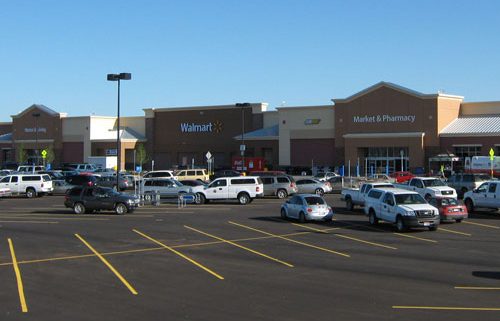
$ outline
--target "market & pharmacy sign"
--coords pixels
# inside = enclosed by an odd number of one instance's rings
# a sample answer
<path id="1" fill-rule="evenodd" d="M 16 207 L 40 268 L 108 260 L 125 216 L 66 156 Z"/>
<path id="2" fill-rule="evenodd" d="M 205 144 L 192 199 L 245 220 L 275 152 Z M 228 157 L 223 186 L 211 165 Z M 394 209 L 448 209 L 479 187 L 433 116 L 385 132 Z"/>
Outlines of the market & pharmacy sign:
<path id="1" fill-rule="evenodd" d="M 390 115 L 386 114 L 380 115 L 371 115 L 357 116 L 353 116 L 353 122 L 356 123 L 392 123 L 403 122 L 414 123 L 416 116 L 414 115 Z"/>

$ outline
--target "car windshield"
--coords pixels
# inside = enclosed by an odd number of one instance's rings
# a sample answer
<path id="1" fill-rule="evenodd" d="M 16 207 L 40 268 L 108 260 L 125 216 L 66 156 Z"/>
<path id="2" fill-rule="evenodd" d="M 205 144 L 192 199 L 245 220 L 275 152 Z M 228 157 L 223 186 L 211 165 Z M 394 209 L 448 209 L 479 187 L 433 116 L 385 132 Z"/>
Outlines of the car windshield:
<path id="1" fill-rule="evenodd" d="M 180 187 L 184 185 L 180 182 L 176 180 L 172 180 L 175 186 Z"/>
<path id="2" fill-rule="evenodd" d="M 430 180 L 422 180 L 424 185 L 424 186 L 428 187 L 445 186 L 447 185 L 440 179 L 432 179 Z"/>
<path id="3" fill-rule="evenodd" d="M 321 205 L 325 204 L 324 200 L 320 197 L 310 196 L 311 197 L 306 197 L 304 198 L 306 202 L 307 205 Z"/>
<path id="4" fill-rule="evenodd" d="M 427 203 L 423 197 L 419 194 L 398 194 L 396 195 L 395 196 L 396 204 L 399 205 L 404 204 L 402 205 L 409 204 L 425 204 Z"/>
<path id="5" fill-rule="evenodd" d="M 459 205 L 459 203 L 457 199 L 451 198 L 443 198 L 441 202 L 443 206 L 447 206 L 450 205 L 454 206 Z"/>

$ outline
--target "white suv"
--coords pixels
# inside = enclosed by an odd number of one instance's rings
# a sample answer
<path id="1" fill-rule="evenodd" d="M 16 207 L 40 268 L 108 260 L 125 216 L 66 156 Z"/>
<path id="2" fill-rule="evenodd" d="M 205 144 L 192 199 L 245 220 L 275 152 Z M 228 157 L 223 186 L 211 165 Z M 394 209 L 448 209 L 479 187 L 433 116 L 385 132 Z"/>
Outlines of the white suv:
<path id="1" fill-rule="evenodd" d="M 3 177 L 0 181 L 0 188 L 9 188 L 12 195 L 20 195 L 25 194 L 28 198 L 32 198 L 41 195 L 47 194 L 53 191 L 52 181 L 49 175 L 45 174 L 14 174 Z"/>
<path id="2" fill-rule="evenodd" d="M 240 204 L 245 205 L 251 202 L 255 197 L 263 197 L 264 193 L 263 183 L 260 177 L 254 176 L 242 176 L 238 177 L 231 177 L 219 178 L 210 183 L 206 189 L 197 193 L 201 203 L 211 200 L 237 200 Z"/>
<path id="3" fill-rule="evenodd" d="M 155 171 L 151 171 L 146 173 L 143 177 L 144 179 L 153 178 L 166 178 L 173 179 L 177 180 L 178 178 L 179 177 L 175 176 L 173 171 L 169 170 L 159 170 Z"/>

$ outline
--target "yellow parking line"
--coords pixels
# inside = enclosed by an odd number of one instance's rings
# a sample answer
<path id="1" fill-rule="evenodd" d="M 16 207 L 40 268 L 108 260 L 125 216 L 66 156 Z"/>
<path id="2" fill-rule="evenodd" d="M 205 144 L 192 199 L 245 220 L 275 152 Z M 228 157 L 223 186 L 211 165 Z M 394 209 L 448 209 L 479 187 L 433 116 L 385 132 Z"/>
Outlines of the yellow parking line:
<path id="1" fill-rule="evenodd" d="M 415 239 L 428 242 L 437 243 L 439 242 L 434 240 L 423 238 L 422 238 L 406 234 L 394 232 L 391 232 L 392 234 L 404 237 Z M 379 228 L 377 228 L 372 226 L 368 226 L 350 223 L 349 223 L 338 221 L 349 226 L 360 227 L 373 230 L 387 232 L 386 230 Z"/>
<path id="2" fill-rule="evenodd" d="M 40 217 L 20 216 L 5 216 L 1 215 L 0 218 L 5 219 L 31 219 L 50 220 L 70 220 L 83 221 L 87 220 L 98 221 L 107 221 L 110 219 L 100 219 L 80 218 L 74 218 L 54 217 Z"/>
<path id="3" fill-rule="evenodd" d="M 327 230 L 325 228 L 324 230 L 311 227 L 303 224 L 291 223 L 293 225 L 303 228 L 308 229 L 313 231 L 322 233 L 327 234 L 329 234 Z"/>
<path id="4" fill-rule="evenodd" d="M 244 225 L 229 221 L 228 223 L 245 228 L 251 230 L 264 234 L 278 238 L 291 242 L 305 246 L 317 249 L 323 251 L 335 254 L 346 257 L 350 257 L 350 255 L 343 253 L 324 248 L 310 244 L 298 241 L 285 237 L 270 233 L 257 229 Z"/>
<path id="5" fill-rule="evenodd" d="M 299 224 L 293 223 L 291 224 L 302 227 L 316 231 L 327 234 L 333 235 L 339 237 L 344 238 L 363 243 L 375 246 L 380 247 L 396 250 L 397 250 L 397 248 L 390 246 L 378 243 L 367 241 L 360 239 L 340 234 L 336 234 L 328 233 L 326 229 L 322 230 L 321 229 L 317 229 L 307 226 Z M 337 228 L 335 229 L 339 229 L 341 228 Z"/>
<path id="6" fill-rule="evenodd" d="M 470 221 L 462 221 L 462 223 L 474 225 L 485 227 L 496 229 L 500 229 L 500 227 L 497 226 L 484 224 L 472 222 Z"/>
<path id="7" fill-rule="evenodd" d="M 8 241 L 12 259 L 12 263 L 13 267 L 16 277 L 18 288 L 19 297 L 20 301 L 21 307 L 22 312 L 26 313 L 28 310 L 24 293 L 24 289 L 21 275 L 20 270 L 18 266 L 17 260 L 14 249 L 12 241 L 9 237 Z"/>
<path id="8" fill-rule="evenodd" d="M 458 286 L 453 287 L 456 289 L 463 290 L 500 290 L 500 287 L 472 287 Z"/>
<path id="9" fill-rule="evenodd" d="M 271 260 L 289 267 L 293 267 L 293 265 L 288 263 L 272 257 L 257 251 L 241 245 L 236 243 L 210 234 L 196 229 L 188 226 L 184 225 L 184 227 L 199 233 L 213 238 L 218 240 L 232 245 L 250 252 L 266 258 Z"/>
<path id="10" fill-rule="evenodd" d="M 433 310 L 456 310 L 475 311 L 500 311 L 500 307 L 450 307 L 428 306 L 392 306 L 393 309 L 412 309 Z"/>
<path id="11" fill-rule="evenodd" d="M 184 227 L 199 233 L 210 237 L 220 241 L 226 243 L 230 244 L 239 248 L 264 257 L 267 259 L 274 261 L 287 266 L 289 267 L 293 267 L 293 265 L 289 263 L 280 260 L 265 254 L 236 243 L 208 233 L 204 232 L 188 226 L 184 224 Z"/>
<path id="12" fill-rule="evenodd" d="M 441 228 L 438 228 L 438 231 L 443 231 L 456 234 L 467 236 L 472 236 L 472 234 L 456 231 L 443 228 L 439 227 Z"/>
<path id="13" fill-rule="evenodd" d="M 130 292 L 135 295 L 139 294 L 137 292 L 130 284 L 113 266 L 99 253 L 86 241 L 78 234 L 73 234 L 81 241 L 99 258 L 115 275 L 130 291 Z"/>
<path id="14" fill-rule="evenodd" d="M 15 221 L 9 220 L 11 221 L 0 221 L 0 223 L 22 223 L 39 224 L 57 224 L 60 222 L 56 222 L 50 221 L 52 222 L 46 221 Z"/>
<path id="15" fill-rule="evenodd" d="M 199 263 L 185 255 L 166 245 L 157 240 L 156 240 L 149 236 L 135 229 L 133 229 L 134 232 L 155 243 L 170 251 L 174 253 L 195 265 L 200 268 L 211 274 L 221 280 L 225 278 L 208 268 Z"/>
<path id="16" fill-rule="evenodd" d="M 23 264 L 40 263 L 56 261 L 67 260 L 79 259 L 84 258 L 95 256 L 95 254 L 84 254 L 86 255 L 81 255 L 58 257 L 52 258 L 38 259 L 19 261 L 18 264 Z M 105 252 L 101 253 L 102 256 L 115 255 L 133 253 L 155 251 L 160 250 L 164 250 L 164 247 L 155 247 L 151 248 L 146 248 L 140 249 L 119 251 L 109 252 Z M 214 241 L 210 242 L 204 242 L 200 243 L 184 244 L 173 246 L 171 247 L 175 249 L 178 248 L 186 248 L 204 246 L 220 244 L 225 242 L 219 241 Z M 233 242 L 239 242 L 252 241 L 257 240 L 270 239 L 275 238 L 272 236 L 261 236 L 259 237 L 245 238 L 230 240 Z M 290 236 L 294 236 L 310 234 L 310 232 L 300 232 L 296 233 L 292 233 L 280 235 L 286 237 Z M 0 263 L 0 266 L 5 266 L 12 265 L 11 261 L 6 263 Z"/>
<path id="17" fill-rule="evenodd" d="M 393 233 L 393 234 L 405 237 L 419 240 L 428 242 L 437 243 L 438 243 L 438 241 L 430 239 L 429 239 L 418 237 L 411 235 L 400 233 Z"/>

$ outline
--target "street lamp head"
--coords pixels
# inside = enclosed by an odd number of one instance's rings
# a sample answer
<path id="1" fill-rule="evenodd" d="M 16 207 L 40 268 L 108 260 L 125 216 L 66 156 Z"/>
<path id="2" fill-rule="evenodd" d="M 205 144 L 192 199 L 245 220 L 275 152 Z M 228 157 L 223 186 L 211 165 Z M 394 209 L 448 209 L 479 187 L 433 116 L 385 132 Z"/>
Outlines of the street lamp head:
<path id="1" fill-rule="evenodd" d="M 107 80 L 110 81 L 128 80 L 132 79 L 131 78 L 131 73 L 122 73 L 118 74 L 107 74 Z"/>

